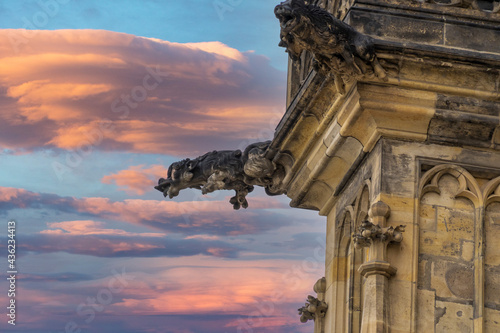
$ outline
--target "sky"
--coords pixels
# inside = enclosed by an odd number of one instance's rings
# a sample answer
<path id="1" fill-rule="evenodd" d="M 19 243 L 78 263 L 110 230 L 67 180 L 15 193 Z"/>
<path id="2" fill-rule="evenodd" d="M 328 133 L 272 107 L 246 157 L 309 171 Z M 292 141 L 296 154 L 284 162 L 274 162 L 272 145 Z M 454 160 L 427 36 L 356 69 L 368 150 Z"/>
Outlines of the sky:
<path id="1" fill-rule="evenodd" d="M 109 1 L 43 0 L 0 1 L 0 201 L 0 308 L 4 308 L 0 323 L 0 332 L 54 332 L 283 333 L 312 332 L 312 323 L 301 324 L 297 313 L 317 280 L 324 275 L 325 221 L 315 212 L 290 208 L 287 196 L 267 197 L 261 188 L 248 195 L 249 209 L 234 211 L 228 200 L 233 194 L 225 190 L 203 196 L 199 191 L 186 190 L 171 201 L 152 188 L 171 163 L 187 157 L 193 158 L 212 150 L 241 149 L 254 142 L 269 140 L 285 111 L 287 54 L 279 46 L 279 23 L 272 12 L 278 1 L 260 0 Z M 9 287 L 7 254 L 8 224 L 13 219 L 16 223 L 16 326 L 8 324 Z"/>

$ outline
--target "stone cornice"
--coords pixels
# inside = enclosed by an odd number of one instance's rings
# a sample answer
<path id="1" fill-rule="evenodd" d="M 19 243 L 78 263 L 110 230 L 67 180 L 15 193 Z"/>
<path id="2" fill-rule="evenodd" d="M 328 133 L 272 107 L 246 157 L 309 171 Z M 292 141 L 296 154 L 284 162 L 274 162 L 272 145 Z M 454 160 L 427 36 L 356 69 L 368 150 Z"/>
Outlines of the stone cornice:
<path id="1" fill-rule="evenodd" d="M 347 92 L 343 95 L 337 91 L 331 79 L 312 70 L 292 101 L 276 131 L 275 138 L 271 144 L 273 151 L 288 151 L 296 160 L 284 178 L 283 185 L 293 207 L 328 211 L 345 182 L 365 155 L 370 152 L 381 137 L 428 142 L 439 142 L 454 145 L 467 145 L 490 149 L 500 149 L 500 90 L 499 86 L 500 57 L 492 53 L 451 49 L 439 46 L 376 40 L 377 55 L 389 73 L 387 81 L 374 78 L 364 78 L 347 87 Z M 470 108 L 453 108 L 454 99 L 468 99 Z M 474 129 L 468 128 L 470 121 L 481 125 Z M 478 111 L 478 105 L 491 103 Z M 452 131 L 445 129 L 451 125 L 456 126 Z"/>
<path id="2" fill-rule="evenodd" d="M 356 0 L 354 5 L 358 7 L 365 6 L 373 10 L 377 7 L 402 11 L 412 11 L 424 14 L 448 15 L 452 17 L 456 17 L 479 20 L 496 21 L 500 21 L 500 12 L 497 10 L 496 12 L 484 10 L 473 7 L 474 0 L 464 1 L 460 0 L 454 1 L 456 3 L 451 5 L 440 4 L 435 0 L 370 0 Z M 466 4 L 467 1 L 470 4 Z"/>

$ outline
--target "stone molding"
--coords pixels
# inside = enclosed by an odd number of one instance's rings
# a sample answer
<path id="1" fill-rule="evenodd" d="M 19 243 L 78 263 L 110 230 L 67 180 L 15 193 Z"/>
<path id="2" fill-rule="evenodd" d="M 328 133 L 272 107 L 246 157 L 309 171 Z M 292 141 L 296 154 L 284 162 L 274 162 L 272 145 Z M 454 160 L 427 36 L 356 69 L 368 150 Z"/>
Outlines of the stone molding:
<path id="1" fill-rule="evenodd" d="M 496 1 L 489 1 L 467 0 L 441 0 L 443 1 L 437 0 L 417 0 L 418 2 L 435 4 L 440 6 L 449 7 L 458 7 L 475 10 L 478 10 L 489 13 L 496 13 L 500 12 L 500 1 L 494 0 Z"/>
<path id="2" fill-rule="evenodd" d="M 397 269 L 389 264 L 391 263 L 383 261 L 371 261 L 360 266 L 359 271 L 365 278 L 369 277 L 371 275 L 382 275 L 388 278 L 392 277 L 397 273 Z"/>

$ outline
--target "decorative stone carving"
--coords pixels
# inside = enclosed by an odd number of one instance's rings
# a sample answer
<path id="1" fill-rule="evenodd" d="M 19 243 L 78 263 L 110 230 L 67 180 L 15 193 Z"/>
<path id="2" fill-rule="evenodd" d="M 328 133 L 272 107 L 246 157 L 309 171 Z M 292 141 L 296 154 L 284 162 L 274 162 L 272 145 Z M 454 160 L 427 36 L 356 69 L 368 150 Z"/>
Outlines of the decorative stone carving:
<path id="1" fill-rule="evenodd" d="M 310 320 L 314 320 L 319 319 L 324 317 L 329 306 L 323 301 L 321 301 L 315 297 L 308 295 L 307 301 L 304 306 L 298 309 L 300 317 L 300 322 L 305 323 Z"/>
<path id="2" fill-rule="evenodd" d="M 326 278 L 322 276 L 315 284 L 313 288 L 316 293 L 317 293 L 317 297 L 309 295 L 306 302 L 304 306 L 298 309 L 300 317 L 300 322 L 305 323 L 310 320 L 314 320 L 314 333 L 325 333 L 325 320 L 324 320 L 328 306 L 325 301 L 326 283 Z"/>
<path id="3" fill-rule="evenodd" d="M 368 36 L 361 34 L 345 23 L 336 18 L 327 11 L 321 8 L 307 3 L 303 0 L 287 0 L 275 7 L 275 15 L 280 21 L 281 29 L 279 46 L 285 47 L 293 60 L 298 60 L 303 50 L 310 51 L 314 57 L 314 67 L 316 71 L 326 75 L 334 75 L 337 88 L 340 93 L 345 93 L 345 83 L 350 82 L 364 76 L 375 76 L 386 80 L 386 73 L 378 61 L 374 49 L 373 40 Z"/>
<path id="4" fill-rule="evenodd" d="M 368 247 L 371 245 L 373 241 L 378 241 L 388 243 L 392 242 L 396 243 L 400 243 L 403 238 L 403 234 L 405 227 L 404 225 L 397 226 L 396 228 L 391 227 L 383 228 L 378 225 L 372 223 L 368 221 L 363 221 L 359 229 L 359 232 L 353 235 L 355 247 L 357 248 Z"/>
<path id="5" fill-rule="evenodd" d="M 370 212 L 371 218 L 374 223 L 367 221 L 362 222 L 357 233 L 352 234 L 355 248 L 370 247 L 369 256 L 368 261 L 360 266 L 360 271 L 365 277 L 372 274 L 381 274 L 390 277 L 396 273 L 396 269 L 387 262 L 386 255 L 386 248 L 389 243 L 400 243 L 403 239 L 403 233 L 405 229 L 404 224 L 396 227 L 385 227 L 387 218 L 390 216 L 390 209 L 388 205 L 381 201 L 372 205 Z"/>
<path id="6" fill-rule="evenodd" d="M 167 178 L 160 178 L 158 184 L 155 188 L 170 198 L 176 197 L 181 190 L 188 188 L 200 189 L 204 195 L 219 190 L 235 190 L 236 195 L 229 200 L 234 209 L 247 208 L 248 204 L 246 197 L 254 189 L 254 185 L 263 186 L 269 196 L 283 194 L 280 185 L 285 173 L 284 168 L 264 156 L 271 141 L 250 144 L 243 152 L 239 150 L 229 151 L 213 151 L 194 159 L 186 159 L 171 164 L 167 173 Z"/>
<path id="7" fill-rule="evenodd" d="M 484 194 L 483 194 L 485 206 L 489 205 L 491 203 L 496 202 L 500 202 L 500 177 L 497 177 L 489 182 L 485 187 Z"/>
<path id="8" fill-rule="evenodd" d="M 326 279 L 327 278 L 323 277 L 316 282 L 313 288 L 314 291 L 318 294 L 318 298 L 322 300 L 323 298 L 324 300 L 324 295 L 326 291 Z"/>
<path id="9" fill-rule="evenodd" d="M 454 193 L 454 198 L 460 197 L 467 198 L 476 206 L 481 206 L 481 191 L 479 185 L 472 175 L 460 166 L 448 164 L 443 164 L 433 168 L 431 172 L 426 173 L 422 178 L 420 186 L 420 195 L 422 196 L 429 192 L 434 192 L 440 195 L 441 191 L 439 186 L 439 182 L 444 175 L 449 175 L 455 178 L 458 182 L 458 187 L 456 193 Z"/>

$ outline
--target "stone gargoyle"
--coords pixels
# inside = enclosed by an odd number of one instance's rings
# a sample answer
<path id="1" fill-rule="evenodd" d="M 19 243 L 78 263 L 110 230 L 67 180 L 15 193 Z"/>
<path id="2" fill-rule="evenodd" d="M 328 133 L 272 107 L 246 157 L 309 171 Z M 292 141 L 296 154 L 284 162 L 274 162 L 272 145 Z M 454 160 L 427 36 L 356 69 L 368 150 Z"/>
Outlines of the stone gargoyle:
<path id="1" fill-rule="evenodd" d="M 298 309 L 300 317 L 300 322 L 305 323 L 310 320 L 314 320 L 319 319 L 324 317 L 328 308 L 328 306 L 326 302 L 320 300 L 313 296 L 309 295 L 306 302 L 304 306 Z"/>
<path id="2" fill-rule="evenodd" d="M 177 196 L 181 190 L 188 188 L 200 189 L 204 195 L 219 190 L 235 190 L 236 195 L 229 200 L 234 209 L 247 208 L 248 204 L 246 197 L 254 189 L 254 185 L 264 186 L 268 195 L 278 195 L 284 193 L 278 188 L 285 173 L 271 160 L 265 157 L 265 153 L 271 141 L 250 144 L 243 152 L 239 150 L 229 151 L 213 151 L 194 159 L 187 159 L 171 164 L 167 173 L 167 178 L 160 178 L 158 184 L 155 188 L 163 193 L 165 197 L 173 198 Z"/>
<path id="3" fill-rule="evenodd" d="M 325 10 L 317 6 L 308 4 L 303 0 L 286 0 L 275 7 L 275 15 L 280 21 L 281 30 L 279 46 L 285 47 L 293 60 L 298 60 L 303 50 L 311 52 L 314 58 L 314 69 L 325 75 L 333 74 L 337 89 L 341 94 L 345 94 L 345 83 L 364 76 L 376 76 L 386 81 L 386 72 L 377 59 L 372 38 L 360 33 Z"/>

